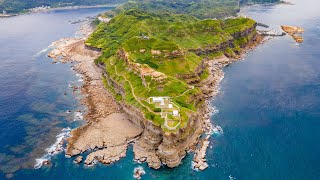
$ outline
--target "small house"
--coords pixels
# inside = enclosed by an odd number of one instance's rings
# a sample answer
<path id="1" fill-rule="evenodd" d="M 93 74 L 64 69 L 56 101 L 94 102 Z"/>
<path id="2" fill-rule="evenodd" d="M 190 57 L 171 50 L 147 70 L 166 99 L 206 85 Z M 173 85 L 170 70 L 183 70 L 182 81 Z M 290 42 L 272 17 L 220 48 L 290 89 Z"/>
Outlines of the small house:
<path id="1" fill-rule="evenodd" d="M 152 99 L 153 103 L 160 103 L 164 102 L 164 101 L 163 97 L 153 97 Z"/>
<path id="2" fill-rule="evenodd" d="M 175 116 L 179 116 L 179 111 L 177 110 L 173 110 L 173 111 L 172 115 Z"/>

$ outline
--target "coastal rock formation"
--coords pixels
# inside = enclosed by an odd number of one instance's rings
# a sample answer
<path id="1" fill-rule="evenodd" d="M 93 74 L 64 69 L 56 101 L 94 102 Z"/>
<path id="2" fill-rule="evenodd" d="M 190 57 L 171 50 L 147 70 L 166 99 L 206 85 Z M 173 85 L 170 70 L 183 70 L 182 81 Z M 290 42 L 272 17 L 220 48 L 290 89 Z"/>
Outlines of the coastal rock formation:
<path id="1" fill-rule="evenodd" d="M 209 140 L 210 136 L 208 134 L 205 139 L 200 142 L 200 148 L 196 150 L 195 154 L 193 167 L 196 169 L 198 169 L 202 171 L 209 167 L 207 163 L 205 158 L 206 154 L 206 151 L 208 147 L 210 142 Z"/>
<path id="2" fill-rule="evenodd" d="M 150 123 L 146 123 L 144 131 L 142 135 L 139 139 L 134 145 L 133 147 L 134 155 L 135 160 L 137 160 L 141 162 L 147 162 L 149 166 L 155 169 L 159 169 L 161 165 L 161 161 L 157 154 L 157 149 L 160 144 L 162 140 L 162 133 L 160 128 L 156 127 Z"/>
<path id="3" fill-rule="evenodd" d="M 305 31 L 304 30 L 302 27 L 294 26 L 281 26 L 282 30 L 289 34 L 297 43 L 301 43 L 303 42 L 303 38 L 299 35 L 301 34 Z"/>
<path id="4" fill-rule="evenodd" d="M 74 161 L 74 163 L 78 164 L 82 162 L 83 158 L 82 156 L 78 156 Z"/>
<path id="5" fill-rule="evenodd" d="M 50 46 L 55 47 L 55 49 L 51 51 L 48 55 L 48 56 L 56 61 L 59 61 L 64 63 L 74 61 L 89 61 L 93 59 L 95 59 L 101 55 L 101 52 L 97 51 L 93 51 L 85 46 L 84 45 L 84 41 L 86 41 L 82 38 L 65 38 L 55 42 Z"/>
<path id="6" fill-rule="evenodd" d="M 145 172 L 143 168 L 142 167 L 138 167 L 134 169 L 134 172 L 133 177 L 136 179 L 141 179 L 141 176 L 145 174 Z"/>
<path id="7" fill-rule="evenodd" d="M 73 61 L 80 62 L 74 66 L 75 70 L 84 76 L 84 84 L 80 91 L 86 95 L 82 101 L 88 108 L 88 112 L 85 117 L 88 123 L 72 131 L 68 143 L 66 154 L 72 156 L 80 154 L 86 151 L 91 151 L 85 161 L 85 165 L 92 165 L 96 161 L 107 164 L 114 162 L 125 156 L 128 143 L 135 141 L 133 148 L 135 161 L 147 162 L 150 167 L 158 169 L 163 165 L 173 168 L 178 166 L 189 151 L 196 151 L 196 167 L 203 170 L 209 166 L 205 162 L 205 152 L 208 146 L 208 138 L 202 141 L 200 148 L 197 151 L 197 145 L 203 133 L 210 134 L 212 126 L 209 119 L 210 110 L 206 101 L 219 92 L 218 86 L 223 77 L 223 68 L 234 61 L 229 58 L 238 59 L 243 51 L 254 47 L 260 42 L 261 38 L 255 31 L 256 24 L 254 21 L 241 17 L 240 22 L 246 22 L 249 27 L 236 31 L 224 27 L 228 33 L 227 40 L 218 44 L 184 49 L 178 48 L 167 50 L 148 49 L 144 46 L 135 50 L 127 50 L 123 47 L 115 48 L 113 57 L 104 61 L 98 60 L 98 67 L 93 61 L 103 54 L 98 50 L 103 46 L 91 46 L 95 41 L 89 40 L 84 44 L 85 38 L 64 39 L 53 45 L 58 47 L 48 55 L 63 62 Z M 143 86 L 137 91 L 146 89 L 150 91 L 162 92 L 166 84 L 170 90 L 175 86 L 182 89 L 183 93 L 170 91 L 177 99 L 191 91 L 190 95 L 185 96 L 180 105 L 186 109 L 190 103 L 192 107 L 184 112 L 184 122 L 181 121 L 171 130 L 166 122 L 155 122 L 149 119 L 158 115 L 151 107 L 146 105 L 145 97 L 139 97 L 133 86 Z M 195 69 L 185 70 L 184 74 L 175 73 L 174 75 L 155 69 L 165 63 L 170 63 L 175 61 L 186 62 Z M 159 61 L 158 65 L 151 62 L 141 63 L 137 60 L 133 59 L 134 53 L 148 54 L 153 58 L 158 58 L 154 62 Z M 224 26 L 238 26 L 238 19 L 233 19 L 229 22 L 223 22 Z M 188 59 L 182 59 L 188 56 L 198 57 L 194 59 L 196 65 L 189 63 Z M 133 37 L 133 39 L 147 41 L 151 38 L 144 37 Z M 200 80 L 200 77 L 208 70 L 208 77 Z M 221 56 L 208 56 L 219 52 Z M 211 33 L 213 29 L 209 27 L 205 30 Z M 160 63 L 160 56 L 164 58 Z M 152 83 L 154 89 L 149 88 Z M 98 32 L 103 34 L 104 30 Z M 214 34 L 219 36 L 222 34 Z"/>
<path id="8" fill-rule="evenodd" d="M 108 147 L 101 150 L 98 150 L 89 154 L 86 159 L 84 163 L 89 166 L 94 164 L 95 159 L 96 160 L 104 164 L 110 164 L 114 162 L 119 161 L 121 157 L 122 158 L 126 156 L 127 144 L 113 147 Z"/>
<path id="9" fill-rule="evenodd" d="M 111 147 L 123 149 L 122 145 L 126 147 L 128 142 L 140 135 L 142 131 L 139 127 L 134 125 L 128 120 L 128 116 L 124 113 L 113 113 L 108 116 L 103 118 L 95 119 L 95 121 L 88 122 L 88 124 L 81 127 L 71 132 L 71 137 L 68 141 L 68 145 L 66 154 L 72 156 L 79 154 L 87 150 L 91 150 Z M 106 151 L 97 151 L 95 153 L 96 156 L 98 152 L 102 153 L 106 153 Z"/>

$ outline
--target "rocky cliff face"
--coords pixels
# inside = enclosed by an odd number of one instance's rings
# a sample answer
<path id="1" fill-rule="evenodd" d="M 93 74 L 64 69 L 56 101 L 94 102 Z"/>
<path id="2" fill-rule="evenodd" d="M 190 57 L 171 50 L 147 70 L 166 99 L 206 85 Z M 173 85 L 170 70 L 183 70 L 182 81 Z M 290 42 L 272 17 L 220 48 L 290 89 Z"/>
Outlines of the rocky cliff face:
<path id="1" fill-rule="evenodd" d="M 189 51 L 193 52 L 198 55 L 203 55 L 216 52 L 223 50 L 224 50 L 229 47 L 232 47 L 232 40 L 229 41 L 225 42 L 224 42 L 218 45 L 210 47 L 203 48 L 193 49 L 189 49 Z"/>
<path id="2" fill-rule="evenodd" d="M 179 132 L 175 133 L 164 133 L 162 142 L 161 143 L 158 148 L 157 154 L 161 160 L 162 163 L 167 165 L 169 167 L 174 167 L 178 166 L 183 158 L 190 149 L 194 148 L 197 143 L 199 138 L 203 131 L 202 127 L 202 123 L 204 119 L 204 112 L 202 111 L 198 111 L 198 113 L 193 114 L 189 119 L 188 125 L 184 128 L 179 130 Z M 204 106 L 203 109 L 205 109 Z"/>
<path id="3" fill-rule="evenodd" d="M 190 49 L 188 50 L 195 53 L 198 55 L 202 55 L 204 56 L 210 54 L 210 53 L 223 52 L 228 48 L 234 48 L 235 46 L 235 40 L 237 40 L 242 38 L 246 38 L 249 40 L 245 43 L 240 45 L 241 46 L 239 47 L 244 49 L 257 40 L 257 36 L 259 36 L 256 32 L 256 28 L 257 24 L 253 24 L 255 25 L 251 27 L 240 32 L 239 32 L 232 34 L 233 39 L 222 43 L 216 46 L 203 48 L 194 49 Z M 204 59 L 200 64 L 195 70 L 194 73 L 188 74 L 178 74 L 177 76 L 178 78 L 186 80 L 189 84 L 196 84 L 200 83 L 200 79 L 199 77 L 204 71 L 207 66 L 205 62 L 209 59 L 205 58 Z M 234 55 L 224 54 L 228 57 L 233 58 L 238 58 L 241 53 L 240 51 L 236 50 L 234 50 L 235 54 Z"/>
<path id="4" fill-rule="evenodd" d="M 138 141 L 134 145 L 134 151 L 135 159 L 141 162 L 147 162 L 149 166 L 155 169 L 160 168 L 161 164 L 164 164 L 171 168 L 176 167 L 181 163 L 181 161 L 188 151 L 194 147 L 197 143 L 197 140 L 202 133 L 202 127 L 203 117 L 202 112 L 194 114 L 190 117 L 188 125 L 184 128 L 180 129 L 178 132 L 174 133 L 163 132 L 161 128 L 156 126 L 150 121 L 145 121 L 144 126 L 144 132 Z"/>
<path id="5" fill-rule="evenodd" d="M 188 150 L 195 146 L 199 137 L 202 133 L 202 126 L 203 118 L 207 112 L 206 109 L 207 109 L 204 104 L 199 111 L 189 117 L 189 122 L 185 128 L 181 128 L 178 132 L 172 133 L 164 132 L 161 127 L 156 126 L 150 121 L 146 119 L 143 115 L 138 109 L 123 102 L 118 102 L 122 106 L 122 110 L 128 114 L 130 119 L 134 124 L 138 125 L 144 129 L 144 131 L 142 135 L 139 139 L 134 145 L 134 149 L 135 159 L 142 162 L 147 162 L 149 166 L 155 169 L 160 168 L 161 164 L 165 164 L 169 167 L 174 167 L 178 166 L 183 158 L 186 154 Z M 105 73 L 104 75 L 109 85 L 113 86 L 116 92 L 120 94 L 124 97 L 125 95 L 123 89 L 123 87 L 115 82 Z"/>
<path id="6" fill-rule="evenodd" d="M 253 35 L 251 39 L 245 44 L 242 45 L 241 48 L 245 47 L 246 45 L 250 43 L 250 41 L 254 39 L 255 35 L 256 28 L 257 24 L 255 24 L 255 25 L 240 32 L 237 32 L 233 34 L 231 34 L 233 38 L 233 39 L 230 40 L 217 45 L 204 48 L 193 49 L 189 49 L 189 51 L 193 52 L 198 55 L 204 55 L 217 52 L 226 50 L 228 48 L 234 48 L 235 46 L 235 40 L 239 39 L 240 38 L 248 37 L 251 35 Z"/>

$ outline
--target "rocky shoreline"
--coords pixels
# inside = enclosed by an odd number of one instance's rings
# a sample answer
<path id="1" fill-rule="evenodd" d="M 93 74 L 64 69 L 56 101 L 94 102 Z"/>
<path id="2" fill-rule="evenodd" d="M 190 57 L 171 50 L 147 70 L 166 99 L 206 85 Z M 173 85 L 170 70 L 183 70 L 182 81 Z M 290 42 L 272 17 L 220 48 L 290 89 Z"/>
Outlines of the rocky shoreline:
<path id="1" fill-rule="evenodd" d="M 302 43 L 304 41 L 302 36 L 301 35 L 303 32 L 304 34 L 304 29 L 302 27 L 294 26 L 283 26 L 285 25 L 281 26 L 282 30 L 287 33 L 298 43 Z"/>
<path id="2" fill-rule="evenodd" d="M 242 57 L 250 51 L 254 49 L 259 45 L 265 42 L 267 39 L 263 36 L 259 34 L 256 34 L 252 41 L 247 44 L 238 55 L 231 57 L 222 56 L 212 59 L 207 59 L 205 63 L 209 70 L 209 77 L 201 83 L 201 89 L 204 94 L 206 94 L 205 98 L 206 100 L 206 108 L 203 114 L 203 131 L 206 136 L 204 138 L 200 138 L 198 143 L 198 147 L 194 149 L 193 168 L 197 170 L 201 170 L 202 171 L 209 167 L 206 160 L 206 152 L 210 142 L 210 136 L 213 132 L 214 128 L 211 122 L 210 117 L 211 119 L 211 114 L 213 110 L 209 108 L 209 103 L 212 99 L 218 95 L 219 91 L 219 86 L 224 77 L 224 73 L 223 68 L 234 62 L 242 59 Z M 217 126 L 215 128 L 219 133 L 223 132 L 221 127 Z"/>
<path id="3" fill-rule="evenodd" d="M 84 97 L 80 102 L 88 108 L 87 112 L 85 116 L 86 123 L 85 125 L 71 131 L 71 137 L 67 139 L 68 145 L 67 143 L 66 156 L 75 156 L 87 151 L 91 151 L 84 161 L 86 165 L 90 165 L 94 164 L 94 159 L 106 164 L 114 162 L 125 156 L 128 144 L 142 133 L 142 129 L 130 122 L 127 115 L 121 111 L 120 107 L 106 90 L 102 81 L 101 70 L 95 65 L 94 60 L 99 57 L 101 53 L 85 46 L 84 41 L 93 31 L 93 29 L 88 22 L 80 28 L 82 37 L 76 38 L 64 38 L 55 42 L 51 46 L 55 48 L 47 55 L 56 62 L 68 63 L 69 62 L 74 63 L 73 69 L 83 77 L 83 84 L 80 90 Z M 80 164 L 80 157 L 75 161 Z M 122 130 L 126 128 L 126 132 Z"/>

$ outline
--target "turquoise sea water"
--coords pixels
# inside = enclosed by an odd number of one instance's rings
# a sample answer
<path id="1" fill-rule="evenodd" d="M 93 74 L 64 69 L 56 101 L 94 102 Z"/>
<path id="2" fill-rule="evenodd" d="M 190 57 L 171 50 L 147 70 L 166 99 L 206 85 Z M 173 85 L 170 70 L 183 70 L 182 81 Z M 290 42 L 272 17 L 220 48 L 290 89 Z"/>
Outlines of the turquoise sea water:
<path id="1" fill-rule="evenodd" d="M 212 121 L 223 128 L 224 134 L 214 136 L 207 154 L 207 159 L 210 166 L 206 171 L 198 172 L 192 170 L 191 165 L 192 155 L 188 155 L 183 161 L 182 165 L 174 169 L 163 168 L 157 171 L 150 169 L 144 164 L 138 164 L 133 161 L 132 147 L 128 152 L 127 157 L 112 166 L 98 165 L 94 167 L 86 167 L 82 164 L 75 165 L 72 158 L 65 158 L 63 153 L 53 157 L 51 166 L 38 169 L 23 169 L 35 163 L 34 159 L 42 156 L 45 149 L 55 142 L 55 136 L 61 132 L 62 128 L 69 127 L 73 128 L 80 123 L 73 121 L 75 111 L 82 108 L 67 85 L 78 80 L 68 64 L 51 64 L 49 59 L 43 55 L 35 55 L 40 51 L 48 46 L 51 42 L 63 37 L 73 36 L 79 25 L 69 25 L 68 20 L 76 20 L 97 14 L 104 9 L 62 11 L 22 16 L 8 19 L 0 19 L 0 85 L 0 148 L 0 161 L 1 179 L 5 178 L 4 170 L 19 170 L 14 173 L 13 179 L 133 179 L 132 175 L 135 167 L 142 166 L 146 172 L 143 179 L 251 179 L 306 179 L 311 180 L 320 178 L 320 70 L 320 11 L 316 8 L 319 3 L 315 0 L 308 0 L 304 1 L 292 0 L 296 5 L 251 6 L 243 9 L 242 13 L 260 22 L 270 25 L 270 29 L 279 30 L 279 25 L 296 25 L 304 27 L 306 31 L 303 35 L 305 42 L 299 46 L 288 36 L 275 38 L 267 42 L 248 54 L 243 60 L 228 66 L 225 70 L 225 77 L 221 85 L 221 93 L 211 102 L 220 112 L 212 116 Z M 66 110 L 72 110 L 72 114 L 65 114 Z"/>

